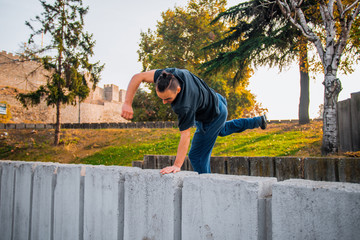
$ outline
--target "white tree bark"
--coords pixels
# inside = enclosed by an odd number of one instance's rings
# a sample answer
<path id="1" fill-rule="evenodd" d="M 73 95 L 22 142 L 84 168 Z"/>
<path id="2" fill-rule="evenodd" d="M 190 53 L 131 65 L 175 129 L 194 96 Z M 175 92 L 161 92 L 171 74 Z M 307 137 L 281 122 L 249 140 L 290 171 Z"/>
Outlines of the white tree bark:
<path id="1" fill-rule="evenodd" d="M 338 95 L 342 89 L 340 80 L 336 78 L 341 56 L 345 48 L 354 19 L 359 15 L 360 5 L 360 0 L 357 0 L 347 6 L 343 5 L 341 0 L 320 0 L 320 13 L 322 17 L 322 21 L 325 32 L 325 38 L 326 42 L 324 47 L 319 36 L 314 33 L 306 19 L 305 15 L 301 8 L 302 0 L 275 0 L 280 8 L 284 16 L 296 27 L 300 30 L 305 37 L 314 44 L 322 62 L 324 70 L 324 114 L 323 139 L 322 154 L 334 153 L 338 151 L 337 107 Z M 335 1 L 339 17 L 334 19 L 334 5 Z M 340 33 L 336 31 L 337 20 L 341 27 Z"/>

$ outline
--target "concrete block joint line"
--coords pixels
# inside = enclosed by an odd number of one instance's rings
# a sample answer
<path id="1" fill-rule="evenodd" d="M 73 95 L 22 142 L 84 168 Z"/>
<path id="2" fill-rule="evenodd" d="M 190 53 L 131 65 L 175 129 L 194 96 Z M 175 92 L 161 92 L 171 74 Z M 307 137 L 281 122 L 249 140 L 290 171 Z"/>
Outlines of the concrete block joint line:
<path id="1" fill-rule="evenodd" d="M 272 177 L 236 176 L 217 174 L 207 174 L 199 175 L 195 172 L 183 171 L 175 174 L 161 175 L 158 170 L 144 170 L 132 167 L 78 165 L 51 163 L 8 161 L 0 160 L 0 240 L 25 239 L 33 240 L 80 239 L 123 239 L 127 240 L 140 239 L 172 240 L 239 239 L 358 239 L 360 218 L 360 184 L 333 182 L 321 182 L 299 179 L 292 179 L 279 182 Z"/>

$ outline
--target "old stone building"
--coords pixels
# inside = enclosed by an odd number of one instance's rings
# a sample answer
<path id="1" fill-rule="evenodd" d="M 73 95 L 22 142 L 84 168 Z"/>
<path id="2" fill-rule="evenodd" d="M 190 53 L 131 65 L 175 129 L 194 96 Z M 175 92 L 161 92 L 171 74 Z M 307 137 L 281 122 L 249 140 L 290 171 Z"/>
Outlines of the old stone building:
<path id="1" fill-rule="evenodd" d="M 16 92 L 26 92 L 34 90 L 46 83 L 48 72 L 42 68 L 37 62 L 31 61 L 23 61 L 20 56 L 15 55 L 2 51 L 0 54 L 0 103 L 5 102 L 10 107 L 11 117 L 11 122 L 18 123 L 22 122 L 29 123 L 33 122 L 50 123 L 55 123 L 56 117 L 56 109 L 51 106 L 47 106 L 45 102 L 41 102 L 39 105 L 25 109 L 16 98 Z M 70 105 L 63 105 L 61 109 L 61 123 L 87 123 L 110 122 L 125 122 L 126 120 L 121 117 L 121 109 L 125 98 L 126 90 L 120 90 L 118 86 L 112 84 L 106 85 L 102 88 L 98 87 L 93 91 L 90 82 L 89 85 L 91 91 L 88 98 L 83 102 L 74 106 Z"/>

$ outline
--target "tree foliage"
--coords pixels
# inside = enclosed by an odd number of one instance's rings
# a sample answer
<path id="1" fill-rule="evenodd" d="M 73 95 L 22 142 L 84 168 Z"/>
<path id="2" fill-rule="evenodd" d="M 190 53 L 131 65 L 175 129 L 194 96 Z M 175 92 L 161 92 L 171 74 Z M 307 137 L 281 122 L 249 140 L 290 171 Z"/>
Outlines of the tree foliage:
<path id="1" fill-rule="evenodd" d="M 223 21 L 233 25 L 225 35 L 218 41 L 207 46 L 206 49 L 211 49 L 219 52 L 216 57 L 205 63 L 203 65 L 207 72 L 220 71 L 226 71 L 235 65 L 242 66 L 248 64 L 255 68 L 266 65 L 270 67 L 278 66 L 280 70 L 289 65 L 296 60 L 298 61 L 301 76 L 300 83 L 301 89 L 299 109 L 299 122 L 302 124 L 309 122 L 309 96 L 308 45 L 306 40 L 301 36 L 301 32 L 288 23 L 276 3 L 263 0 L 252 0 L 232 7 L 221 13 L 214 19 L 213 23 Z M 234 82 L 241 81 L 241 75 L 235 77 Z"/>
<path id="2" fill-rule="evenodd" d="M 87 80 L 88 78 L 92 83 L 94 89 L 100 78 L 100 73 L 104 66 L 98 62 L 94 63 L 90 63 L 90 57 L 94 54 L 93 50 L 95 43 L 93 36 L 84 30 L 84 15 L 88 13 L 89 8 L 83 6 L 82 0 L 56 0 L 51 3 L 41 0 L 40 1 L 44 11 L 29 23 L 27 20 L 26 24 L 33 32 L 30 36 L 28 42 L 29 46 L 35 45 L 35 36 L 44 34 L 45 38 L 49 38 L 49 43 L 39 48 L 29 47 L 25 49 L 24 55 L 28 60 L 38 61 L 41 66 L 48 71 L 46 84 L 41 86 L 37 90 L 27 93 L 17 94 L 18 100 L 26 107 L 39 104 L 44 99 L 48 105 L 56 107 L 57 111 L 57 115 L 55 135 L 55 144 L 59 144 L 60 130 L 60 108 L 61 104 L 75 104 L 86 99 L 90 91 Z"/>
<path id="3" fill-rule="evenodd" d="M 202 63 L 212 58 L 217 52 L 204 50 L 203 48 L 221 38 L 221 37 L 228 28 L 225 24 L 220 22 L 210 25 L 213 18 L 225 9 L 226 4 L 226 0 L 191 0 L 186 7 L 177 7 L 168 10 L 162 13 L 162 20 L 158 22 L 157 26 L 155 31 L 149 30 L 141 33 L 141 39 L 139 52 L 139 59 L 142 63 L 144 71 L 154 69 L 162 69 L 168 67 L 184 68 L 194 73 L 205 80 L 208 85 L 227 98 L 228 102 L 229 118 L 254 115 L 264 111 L 256 101 L 254 96 L 247 89 L 252 70 L 245 65 L 241 68 L 235 66 L 224 73 L 216 73 L 205 75 L 204 70 L 200 68 Z M 162 106 L 160 99 L 157 98 L 155 90 L 153 86 L 149 86 L 151 97 L 156 99 L 152 101 L 160 106 L 155 113 L 157 119 L 168 120 L 173 120 L 177 118 L 174 114 L 166 115 L 170 110 L 169 106 Z M 234 76 L 240 74 L 243 76 L 242 80 L 235 85 L 233 83 Z M 143 94 L 143 91 L 137 94 Z"/>
<path id="4" fill-rule="evenodd" d="M 296 55 L 297 51 L 296 44 L 299 34 L 296 29 L 292 28 L 291 25 L 284 22 L 284 18 L 281 13 L 276 4 L 271 4 L 263 0 L 254 0 L 238 4 L 219 14 L 212 23 L 215 24 L 221 20 L 233 25 L 225 35 L 216 42 L 206 47 L 206 49 L 212 49 L 218 51 L 218 55 L 202 65 L 207 69 L 207 72 L 218 71 L 226 71 L 234 65 L 243 65 L 251 63 L 253 67 L 268 65 L 271 67 L 278 65 L 280 70 L 291 63 Z M 235 82 L 241 79 L 236 77 Z"/>

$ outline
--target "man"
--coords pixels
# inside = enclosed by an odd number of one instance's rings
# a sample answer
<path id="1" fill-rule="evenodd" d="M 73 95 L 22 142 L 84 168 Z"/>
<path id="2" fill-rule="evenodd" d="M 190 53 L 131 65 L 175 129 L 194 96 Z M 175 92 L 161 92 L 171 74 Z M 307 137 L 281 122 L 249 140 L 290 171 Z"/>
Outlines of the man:
<path id="1" fill-rule="evenodd" d="M 168 68 L 163 70 L 161 69 L 135 74 L 129 83 L 122 111 L 122 116 L 126 119 L 132 119 L 133 115 L 132 102 L 135 94 L 141 82 L 155 83 L 157 96 L 162 99 L 164 104 L 171 104 L 172 108 L 178 117 L 178 124 L 181 135 L 176 157 L 174 164 L 159 171 L 163 174 L 174 173 L 179 172 L 184 161 L 190 144 L 190 128 L 196 125 L 196 129 L 188 156 L 192 165 L 193 169 L 199 173 L 210 173 L 210 156 L 216 140 L 218 136 L 226 136 L 238 132 L 259 127 L 265 130 L 267 123 L 265 116 L 250 118 L 244 118 L 227 121 L 227 103 L 224 97 L 217 93 L 212 89 L 202 80 L 187 70 L 174 68 Z"/>

